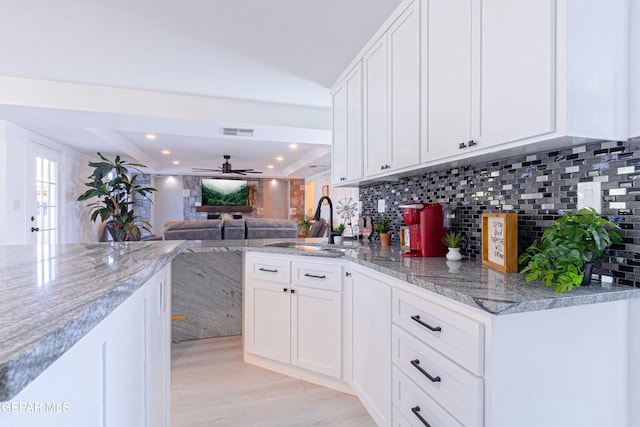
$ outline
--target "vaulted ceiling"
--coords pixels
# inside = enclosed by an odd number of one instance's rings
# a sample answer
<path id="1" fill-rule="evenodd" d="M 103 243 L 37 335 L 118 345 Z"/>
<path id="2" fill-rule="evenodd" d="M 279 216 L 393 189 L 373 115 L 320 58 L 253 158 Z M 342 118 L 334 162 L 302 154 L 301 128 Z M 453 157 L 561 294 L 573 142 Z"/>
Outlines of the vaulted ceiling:
<path id="1" fill-rule="evenodd" d="M 122 154 L 149 165 L 153 171 L 165 174 L 190 173 L 192 167 L 218 167 L 224 154 L 232 155 L 233 168 L 254 168 L 269 176 L 307 176 L 329 166 L 330 137 L 330 86 L 401 0 L 215 0 L 58 0 L 54 2 L 0 0 L 0 119 L 11 121 L 32 131 L 89 154 L 99 151 Z M 220 132 L 223 127 L 254 129 L 252 137 L 227 137 Z M 155 134 L 155 140 L 146 139 L 145 134 Z"/>

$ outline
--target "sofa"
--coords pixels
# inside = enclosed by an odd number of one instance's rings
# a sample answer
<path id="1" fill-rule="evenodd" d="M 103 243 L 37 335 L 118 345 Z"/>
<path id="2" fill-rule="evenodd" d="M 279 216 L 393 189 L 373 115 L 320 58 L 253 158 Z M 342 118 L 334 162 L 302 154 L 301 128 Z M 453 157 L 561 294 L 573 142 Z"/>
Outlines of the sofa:
<path id="1" fill-rule="evenodd" d="M 298 233 L 298 228 L 296 222 L 292 220 L 278 219 L 250 218 L 245 219 L 246 227 L 246 239 L 260 239 L 283 238 L 296 238 Z"/>
<path id="2" fill-rule="evenodd" d="M 225 219 L 223 223 L 223 239 L 228 240 L 242 240 L 246 238 L 246 228 L 244 219 Z"/>
<path id="3" fill-rule="evenodd" d="M 213 219 L 211 220 L 179 221 L 172 221 L 165 224 L 164 240 L 222 240 L 222 227 L 223 221 L 218 219 Z"/>
<path id="4" fill-rule="evenodd" d="M 244 219 L 227 219 L 223 220 L 217 219 L 186 221 L 174 221 L 165 223 L 164 240 L 233 240 L 287 238 L 296 238 L 298 233 L 297 223 L 292 220 L 257 218 L 248 218 Z"/>

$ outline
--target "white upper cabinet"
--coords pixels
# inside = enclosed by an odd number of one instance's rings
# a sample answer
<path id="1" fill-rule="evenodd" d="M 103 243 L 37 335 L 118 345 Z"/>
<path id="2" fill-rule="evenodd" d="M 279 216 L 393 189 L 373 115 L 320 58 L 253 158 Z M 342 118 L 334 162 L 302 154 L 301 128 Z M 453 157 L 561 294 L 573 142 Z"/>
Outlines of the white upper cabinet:
<path id="1" fill-rule="evenodd" d="M 332 174 L 334 184 L 340 184 L 352 182 L 362 178 L 363 171 L 362 136 L 363 117 L 362 106 L 362 67 L 359 62 L 333 93 L 333 119 Z"/>
<path id="2" fill-rule="evenodd" d="M 365 91 L 365 176 L 381 175 L 418 164 L 420 157 L 420 31 L 419 2 L 412 2 L 391 25 L 387 31 L 369 50 L 364 57 Z"/>
<path id="3" fill-rule="evenodd" d="M 423 162 L 460 153 L 461 144 L 467 145 L 478 131 L 478 120 L 471 120 L 479 112 L 474 107 L 472 95 L 474 86 L 474 69 L 478 67 L 478 55 L 473 55 L 474 38 L 472 23 L 478 21 L 478 2 L 471 0 L 431 0 L 422 4 L 422 118 L 421 141 Z"/>
<path id="4" fill-rule="evenodd" d="M 388 32 L 388 41 L 389 45 L 391 102 L 390 108 L 391 122 L 391 169 L 398 169 L 418 164 L 420 156 L 420 29 L 419 2 L 415 1 L 409 7 L 391 27 Z"/>
<path id="5" fill-rule="evenodd" d="M 366 149 L 365 168 L 365 176 L 378 174 L 389 168 L 389 122 L 388 101 L 389 97 L 388 82 L 388 52 L 386 34 L 373 46 L 365 56 L 363 62 L 365 77 L 365 145 Z"/>
<path id="6" fill-rule="evenodd" d="M 479 147 L 498 144 L 547 134 L 555 131 L 555 97 L 556 9 L 555 0 L 490 0 L 481 2 L 480 43 L 480 131 L 475 138 Z"/>
<path id="7" fill-rule="evenodd" d="M 474 156 L 495 156 L 500 150 L 509 155 L 601 139 L 624 140 L 637 135 L 637 126 L 633 126 L 633 97 L 639 87 L 634 58 L 630 12 L 628 0 L 613 0 L 606 2 L 584 2 L 564 0 L 405 0 L 362 50 L 364 86 L 364 179 L 393 175 Z"/>

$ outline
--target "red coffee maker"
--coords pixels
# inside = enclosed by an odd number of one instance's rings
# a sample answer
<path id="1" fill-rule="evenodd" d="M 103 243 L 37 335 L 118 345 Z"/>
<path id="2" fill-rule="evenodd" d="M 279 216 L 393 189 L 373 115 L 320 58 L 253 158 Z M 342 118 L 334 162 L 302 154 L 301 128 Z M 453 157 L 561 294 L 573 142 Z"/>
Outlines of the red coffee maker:
<path id="1" fill-rule="evenodd" d="M 438 257 L 445 256 L 447 249 L 442 240 L 447 231 L 443 226 L 443 209 L 441 205 L 437 204 L 413 203 L 405 205 L 401 205 L 404 221 L 409 227 L 409 241 L 410 251 L 403 253 L 403 256 L 410 257 Z"/>

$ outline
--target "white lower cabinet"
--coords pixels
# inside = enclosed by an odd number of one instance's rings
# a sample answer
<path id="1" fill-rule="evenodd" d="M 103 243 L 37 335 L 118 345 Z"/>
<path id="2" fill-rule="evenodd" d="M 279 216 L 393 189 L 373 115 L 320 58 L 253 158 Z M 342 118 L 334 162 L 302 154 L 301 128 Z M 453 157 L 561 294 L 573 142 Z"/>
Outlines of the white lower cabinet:
<path id="1" fill-rule="evenodd" d="M 68 350 L 10 401 L 2 405 L 31 403 L 33 411 L 0 411 L 0 425 L 17 427 L 82 426 L 169 426 L 170 360 L 170 269 L 168 265 L 140 288 Z"/>
<path id="2" fill-rule="evenodd" d="M 293 376 L 357 395 L 378 426 L 473 426 L 495 427 L 640 426 L 636 407 L 638 372 L 628 360 L 638 360 L 640 335 L 637 319 L 640 305 L 636 300 L 613 301 L 510 314 L 493 315 L 353 262 L 335 259 L 318 261 L 311 257 L 258 257 L 251 254 L 246 259 L 245 272 L 255 271 L 259 279 L 245 273 L 245 360 Z M 340 280 L 344 270 L 349 278 Z"/>
<path id="3" fill-rule="evenodd" d="M 245 260 L 245 285 L 244 294 L 245 304 L 244 327 L 245 352 L 266 359 L 338 379 L 342 378 L 342 330 L 343 326 L 342 287 L 342 267 L 315 261 L 309 257 L 309 261 L 289 260 L 290 257 L 270 258 L 249 254 Z M 253 270 L 263 273 L 259 278 L 251 278 Z M 261 360 L 252 360 L 259 365 Z"/>
<path id="4" fill-rule="evenodd" d="M 351 384 L 354 390 L 376 423 L 381 426 L 391 425 L 391 354 L 390 350 L 391 336 L 391 286 L 360 271 L 355 269 L 352 272 L 352 303 L 351 312 L 352 334 L 352 377 Z"/>

